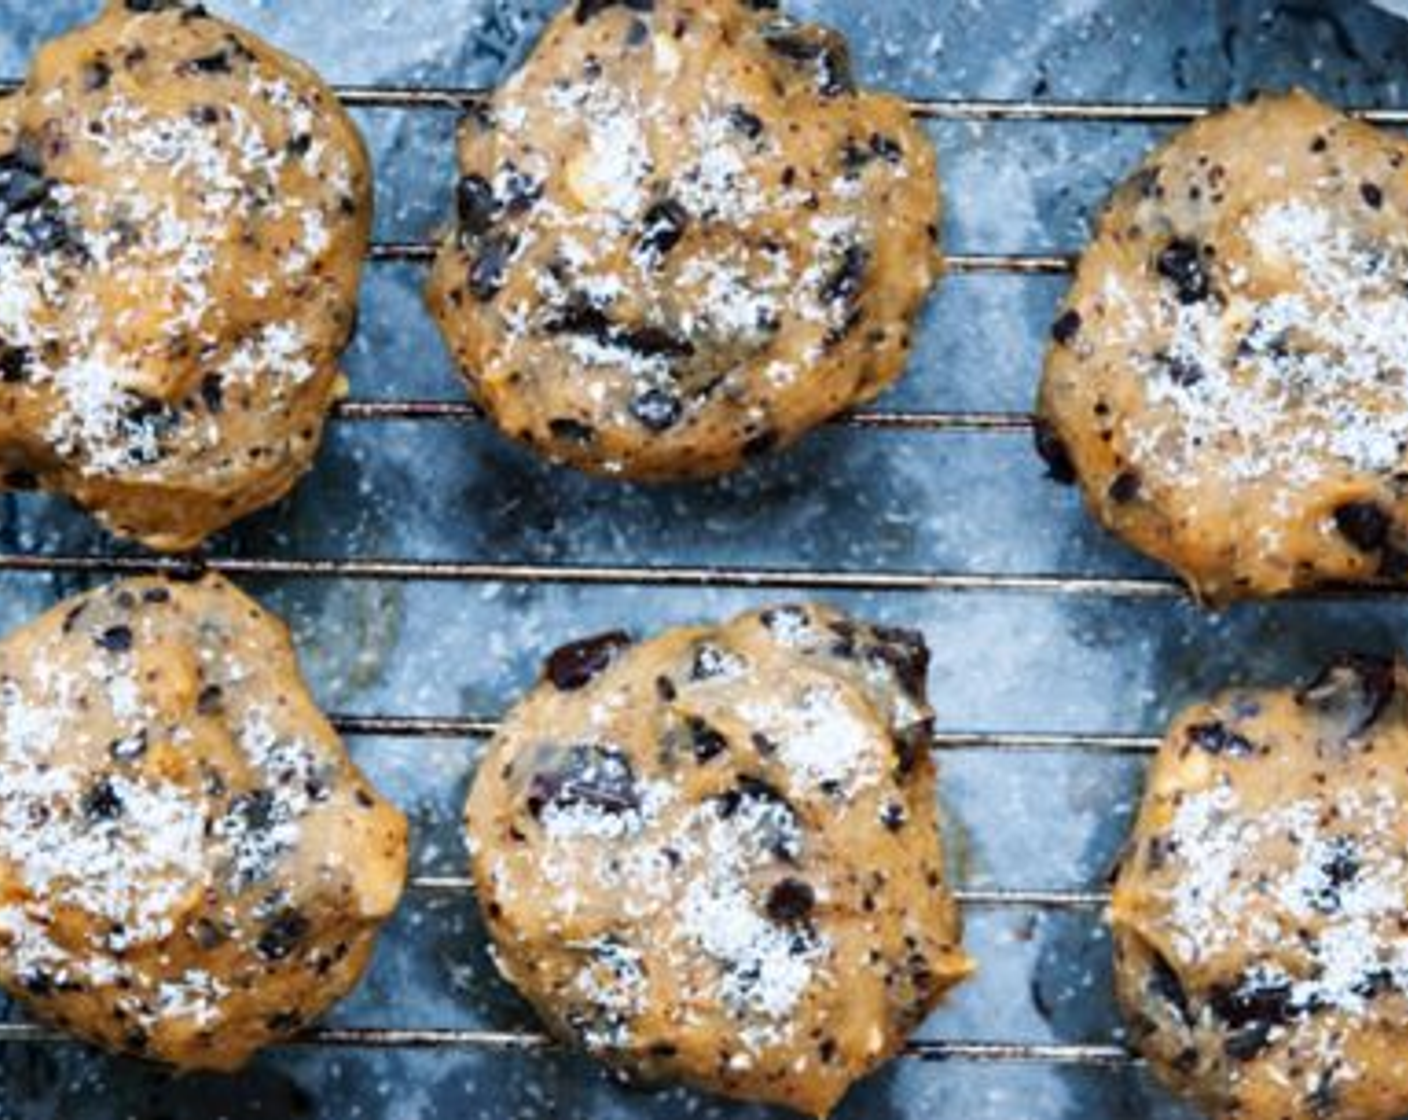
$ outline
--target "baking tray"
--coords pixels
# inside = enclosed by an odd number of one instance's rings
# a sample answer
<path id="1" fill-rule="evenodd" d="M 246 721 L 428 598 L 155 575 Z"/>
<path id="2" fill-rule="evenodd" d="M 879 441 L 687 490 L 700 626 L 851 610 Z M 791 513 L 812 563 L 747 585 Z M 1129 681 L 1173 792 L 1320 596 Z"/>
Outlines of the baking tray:
<path id="1" fill-rule="evenodd" d="M 864 78 L 913 96 L 941 152 L 953 273 L 927 313 L 908 380 L 860 416 L 831 426 L 788 455 L 720 484 L 663 490 L 603 484 L 541 466 L 494 435 L 467 408 L 420 298 L 427 238 L 449 209 L 456 107 L 519 58 L 554 5 L 546 0 L 216 0 L 214 7 L 308 60 L 349 93 L 378 165 L 378 251 L 366 279 L 361 332 L 349 359 L 355 401 L 332 428 L 316 471 L 284 506 L 252 520 L 211 548 L 220 565 L 294 626 L 314 688 L 372 777 L 413 817 L 415 883 L 363 986 L 306 1042 L 267 1054 L 239 1078 L 177 1078 L 57 1041 L 0 1007 L 0 1120 L 325 1117 L 338 1120 L 769 1115 L 676 1090 L 651 1095 L 617 1088 L 586 1060 L 543 1047 L 532 1017 L 492 971 L 464 877 L 459 811 L 485 732 L 559 640 L 624 624 L 643 632 L 778 600 L 818 596 L 879 619 L 922 626 L 931 640 L 948 839 L 979 972 L 918 1032 L 912 1053 L 852 1093 L 840 1117 L 1048 1120 L 1186 1116 L 1123 1051 L 1109 991 L 1108 945 L 1100 923 L 1104 874 L 1124 834 L 1153 736 L 1176 707 L 1232 680 L 1277 681 L 1305 674 L 1344 645 L 1384 650 L 1403 644 L 1408 601 L 1395 596 L 1311 597 L 1211 616 L 1195 610 L 1163 574 L 1099 534 L 1070 492 L 1048 484 L 1029 448 L 1028 417 L 1048 323 L 1092 210 L 1153 140 L 1206 104 L 1292 82 L 1407 123 L 1408 26 L 1358 0 L 1293 3 L 1119 0 L 795 0 L 791 9 L 848 31 Z M 146 561 L 52 499 L 0 497 L 0 627 L 19 624 L 66 594 Z M 98 0 L 0 0 L 0 76 L 17 76 L 41 39 L 95 13 Z"/>

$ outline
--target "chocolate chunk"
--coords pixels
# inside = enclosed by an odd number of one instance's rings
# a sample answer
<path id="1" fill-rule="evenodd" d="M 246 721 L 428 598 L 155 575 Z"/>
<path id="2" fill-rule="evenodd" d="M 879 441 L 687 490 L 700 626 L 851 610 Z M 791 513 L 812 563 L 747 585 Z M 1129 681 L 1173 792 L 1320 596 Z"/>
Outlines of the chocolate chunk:
<path id="1" fill-rule="evenodd" d="M 1382 207 L 1384 200 L 1383 190 L 1377 185 L 1367 181 L 1360 184 L 1360 194 L 1366 204 L 1372 209 L 1378 210 Z"/>
<path id="2" fill-rule="evenodd" d="M 526 802 L 529 813 L 538 820 L 549 807 L 562 809 L 577 806 L 584 806 L 599 812 L 615 815 L 634 811 L 640 807 L 640 796 L 633 768 L 628 758 L 613 748 L 592 744 L 572 746 L 559 766 L 534 773 L 530 782 Z"/>
<path id="3" fill-rule="evenodd" d="M 683 205 L 672 199 L 664 199 L 653 204 L 643 217 L 643 230 L 639 243 L 639 251 L 648 259 L 658 261 L 670 253 L 682 240 L 689 225 L 690 215 Z"/>
<path id="4" fill-rule="evenodd" d="M 1210 280 L 1204 265 L 1204 252 L 1197 243 L 1187 239 L 1179 238 L 1169 243 L 1158 256 L 1156 265 L 1159 275 L 1173 284 L 1179 302 L 1188 305 L 1199 303 L 1207 299 L 1211 292 Z"/>
<path id="5" fill-rule="evenodd" d="M 197 713 L 202 716 L 208 717 L 216 715 L 223 711 L 224 703 L 224 692 L 221 686 L 212 684 L 203 688 L 197 696 Z"/>
<path id="6" fill-rule="evenodd" d="M 1130 470 L 1125 470 L 1116 475 L 1108 489 L 1108 497 L 1117 504 L 1126 504 L 1135 500 L 1139 495 L 1142 485 L 1141 478 L 1137 472 Z"/>
<path id="7" fill-rule="evenodd" d="M 907 822 L 908 816 L 904 806 L 897 802 L 887 802 L 883 807 L 880 814 L 881 823 L 888 831 L 895 832 L 901 831 Z"/>
<path id="8" fill-rule="evenodd" d="M 792 63 L 811 68 L 814 72 L 818 91 L 825 97 L 834 97 L 855 92 L 856 88 L 846 47 L 838 38 L 819 34 L 784 19 L 763 30 L 763 41 L 773 53 Z"/>
<path id="9" fill-rule="evenodd" d="M 930 653 L 923 634 L 916 630 L 893 627 L 876 626 L 872 630 L 873 641 L 867 645 L 866 657 L 891 668 L 900 687 L 912 700 L 921 701 L 925 698 L 930 660 Z"/>
<path id="10" fill-rule="evenodd" d="M 703 720 L 697 717 L 690 717 L 686 725 L 689 747 L 698 763 L 706 763 L 728 751 L 728 740 L 723 734 Z"/>
<path id="11" fill-rule="evenodd" d="M 614 664 L 622 652 L 634 643 L 632 637 L 623 631 L 611 631 L 561 647 L 550 655 L 544 666 L 544 675 L 560 691 L 576 691 L 585 687 Z"/>
<path id="12" fill-rule="evenodd" d="M 618 6 L 637 13 L 652 13 L 655 8 L 654 0 L 578 0 L 575 12 L 576 22 L 580 25 L 585 24 L 607 10 Z"/>
<path id="13" fill-rule="evenodd" d="M 741 104 L 735 104 L 728 109 L 726 119 L 732 128 L 747 138 L 753 140 L 760 138 L 766 130 L 765 124 L 761 118 Z"/>
<path id="14" fill-rule="evenodd" d="M 491 184 L 482 175 L 470 174 L 460 179 L 456 189 L 456 203 L 461 233 L 477 238 L 487 232 L 493 225 L 496 213 L 496 202 Z"/>
<path id="15" fill-rule="evenodd" d="M 815 906 L 815 892 L 809 884 L 794 878 L 785 878 L 773 885 L 768 894 L 766 902 L 766 911 L 770 919 L 779 924 L 796 924 L 809 918 Z"/>
<path id="16" fill-rule="evenodd" d="M 1371 552 L 1380 549 L 1387 542 L 1392 524 L 1391 516 L 1373 501 L 1355 501 L 1340 506 L 1333 512 L 1337 530 L 1360 551 Z"/>
<path id="17" fill-rule="evenodd" d="M 841 261 L 824 283 L 821 289 L 822 298 L 827 304 L 852 303 L 861 292 L 869 262 L 869 252 L 862 246 L 853 243 L 844 250 Z"/>
<path id="18" fill-rule="evenodd" d="M 112 75 L 112 68 L 103 58 L 95 58 L 82 65 L 82 87 L 87 92 L 94 92 L 105 88 L 110 82 Z"/>
<path id="19" fill-rule="evenodd" d="M 1340 836 L 1331 839 L 1327 845 L 1329 850 L 1319 869 L 1322 882 L 1314 892 L 1309 902 L 1315 909 L 1324 914 L 1336 914 L 1340 911 L 1342 890 L 1357 879 L 1362 867 L 1357 845 L 1350 837 Z"/>
<path id="20" fill-rule="evenodd" d="M 1262 1052 L 1269 1043 L 1272 1030 L 1290 1023 L 1303 1010 L 1296 1005 L 1290 981 L 1260 977 L 1248 977 L 1238 987 L 1218 989 L 1210 996 L 1209 1005 L 1214 1014 L 1230 1030 L 1225 1045 L 1228 1055 L 1237 1060 L 1250 1060 Z"/>
<path id="21" fill-rule="evenodd" d="M 1192 725 L 1187 729 L 1186 736 L 1188 743 L 1211 755 L 1239 758 L 1253 756 L 1256 752 L 1256 747 L 1252 742 L 1220 721 L 1211 721 Z"/>
<path id="22" fill-rule="evenodd" d="M 8 384 L 20 383 L 27 378 L 33 355 L 31 351 L 24 347 L 18 347 L 0 343 L 0 382 Z"/>
<path id="23" fill-rule="evenodd" d="M 1037 453 L 1046 465 L 1048 478 L 1063 485 L 1073 485 L 1077 480 L 1077 472 L 1065 445 L 1048 420 L 1038 416 L 1033 423 L 1034 444 Z"/>
<path id="24" fill-rule="evenodd" d="M 595 429 L 586 423 L 570 418 L 555 418 L 549 422 L 548 428 L 553 438 L 561 442 L 582 445 L 592 444 L 596 437 Z"/>
<path id="25" fill-rule="evenodd" d="M 87 820 L 94 823 L 109 822 L 119 819 L 124 813 L 124 803 L 108 778 L 99 780 L 84 796 L 82 802 L 82 812 Z"/>
<path id="26" fill-rule="evenodd" d="M 224 384 L 222 375 L 215 373 L 209 373 L 202 379 L 200 387 L 201 398 L 208 412 L 212 415 L 220 415 L 224 409 Z"/>
<path id="27" fill-rule="evenodd" d="M 1151 950 L 1147 983 L 1147 990 L 1152 997 L 1168 1007 L 1180 1022 L 1187 1023 L 1191 1021 L 1188 996 L 1179 978 L 1164 956 L 1156 951 Z"/>
<path id="28" fill-rule="evenodd" d="M 311 931 L 311 924 L 308 919 L 296 910 L 289 909 L 281 912 L 264 928 L 256 943 L 256 950 L 263 959 L 273 962 L 284 961 L 293 954 Z"/>
<path id="29" fill-rule="evenodd" d="M 117 625 L 106 629 L 94 637 L 95 644 L 104 650 L 111 653 L 121 653 L 131 651 L 135 637 L 130 627 L 123 625 Z"/>
<path id="30" fill-rule="evenodd" d="M 684 413 L 684 405 L 679 396 L 666 388 L 655 387 L 646 390 L 631 402 L 630 409 L 631 415 L 650 431 L 658 433 L 666 431 L 677 425 Z"/>
<path id="31" fill-rule="evenodd" d="M 1063 346 L 1068 345 L 1077 337 L 1083 324 L 1081 313 L 1075 309 L 1069 309 L 1056 319 L 1051 329 L 1051 335 L 1054 341 Z"/>
<path id="32" fill-rule="evenodd" d="M 1390 659 L 1358 654 L 1342 654 L 1329 664 L 1314 681 L 1299 692 L 1297 699 L 1302 706 L 1313 709 L 1324 718 L 1338 725 L 1339 734 L 1348 739 L 1355 738 L 1367 730 L 1378 720 L 1393 698 L 1396 687 L 1396 671 L 1394 662 Z"/>
<path id="33" fill-rule="evenodd" d="M 468 282 L 471 293 L 480 302 L 490 302 L 497 296 L 504 286 L 507 270 L 517 246 L 517 239 L 510 235 L 492 235 L 484 240 L 470 268 Z"/>

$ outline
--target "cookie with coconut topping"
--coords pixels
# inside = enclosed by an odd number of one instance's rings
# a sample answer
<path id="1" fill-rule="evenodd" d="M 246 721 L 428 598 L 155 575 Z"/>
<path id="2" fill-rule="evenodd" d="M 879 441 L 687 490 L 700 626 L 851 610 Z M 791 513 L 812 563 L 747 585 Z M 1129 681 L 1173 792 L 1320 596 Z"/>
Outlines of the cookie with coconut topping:
<path id="1" fill-rule="evenodd" d="M 822 1115 L 831 1110 L 851 1083 L 896 1053 L 907 1035 L 972 967 L 960 947 L 960 919 L 944 878 L 930 749 L 933 716 L 925 695 L 928 650 L 917 633 L 864 625 L 822 606 L 783 606 L 743 616 L 717 628 L 676 629 L 639 645 L 616 632 L 553 653 L 536 688 L 508 717 L 480 767 L 466 810 L 474 880 L 503 974 L 534 1004 L 556 1035 L 578 1044 L 632 1080 L 680 1079 L 697 1087 Z"/>
<path id="2" fill-rule="evenodd" d="M 404 885 L 406 820 L 371 789 L 306 691 L 285 628 L 227 582 L 209 576 L 194 584 L 138 579 L 74 598 L 0 643 L 0 985 L 43 1021 L 110 1050 L 186 1069 L 234 1070 L 261 1047 L 297 1032 L 352 988 L 370 958 L 378 929 L 394 911 Z"/>
<path id="3" fill-rule="evenodd" d="M 1302 92 L 1239 106 L 1194 124 L 1154 154 L 1114 195 L 1055 326 L 1039 404 L 1038 444 L 1055 476 L 1080 483 L 1094 516 L 1137 548 L 1177 569 L 1202 599 L 1215 603 L 1335 582 L 1399 579 L 1408 568 L 1408 302 L 1401 276 L 1408 263 L 1408 142 L 1327 107 Z"/>
<path id="4" fill-rule="evenodd" d="M 97 21 L 43 47 L 22 90 L 0 102 L 0 490 L 45 489 L 70 495 L 114 532 L 162 550 L 181 550 L 287 493 L 315 456 L 327 412 L 345 389 L 337 359 L 354 326 L 360 265 L 367 249 L 371 210 L 369 163 L 359 135 L 329 89 L 307 68 L 195 5 L 113 0 Z"/>
<path id="5" fill-rule="evenodd" d="M 1174 724 L 1153 766 L 1145 799 L 1114 886 L 1112 912 L 1118 993 L 1136 1044 L 1164 1080 L 1217 1116 L 1251 1120 L 1392 1120 L 1408 1111 L 1408 926 L 1408 671 L 1387 660 L 1346 656 L 1301 690 L 1233 691 L 1183 714 Z"/>
<path id="6" fill-rule="evenodd" d="M 575 0 L 552 22 L 532 56 L 461 129 L 458 218 L 434 269 L 428 298 L 473 395 L 502 429 L 553 459 L 600 474 L 650 480 L 719 475 L 755 455 L 789 444 L 814 425 L 881 392 L 903 371 L 915 319 L 938 273 L 939 200 L 933 147 L 899 99 L 856 89 L 843 40 L 833 31 L 789 20 L 768 4 L 731 0 Z"/>

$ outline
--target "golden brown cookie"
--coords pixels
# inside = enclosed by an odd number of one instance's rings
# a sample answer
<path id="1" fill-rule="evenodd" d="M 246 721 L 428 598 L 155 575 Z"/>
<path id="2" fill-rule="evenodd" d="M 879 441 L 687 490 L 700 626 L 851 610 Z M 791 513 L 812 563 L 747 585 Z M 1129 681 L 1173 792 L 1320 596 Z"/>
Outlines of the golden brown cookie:
<path id="1" fill-rule="evenodd" d="M 504 431 L 558 461 L 604 475 L 650 480 L 721 475 L 754 455 L 789 444 L 822 421 L 881 392 L 903 372 L 915 319 L 938 273 L 939 198 L 933 148 L 899 99 L 856 89 L 844 41 L 835 32 L 786 19 L 772 5 L 735 0 L 575 0 L 551 23 L 532 56 L 461 129 L 457 227 L 441 248 L 428 299 L 474 396 Z"/>
<path id="2" fill-rule="evenodd" d="M 181 550 L 287 493 L 315 456 L 327 412 L 346 388 L 336 363 L 355 321 L 359 275 L 371 221 L 370 173 L 361 138 L 329 89 L 309 69 L 194 5 L 113 0 L 97 21 L 42 48 L 21 91 L 0 101 L 0 489 L 47 489 L 70 495 L 113 531 L 161 550 Z"/>
<path id="3" fill-rule="evenodd" d="M 1094 516 L 1137 548 L 1177 569 L 1202 599 L 1215 603 L 1337 582 L 1402 577 L 1408 544 L 1408 236 L 1408 141 L 1333 111 L 1301 92 L 1223 111 L 1178 133 L 1117 191 L 1080 266 L 1064 311 L 1057 321 L 1039 402 L 1039 444 L 1057 476 L 1079 480 Z"/>
<path id="4" fill-rule="evenodd" d="M 535 1005 L 552 1030 L 633 1079 L 675 1079 L 738 1098 L 771 1102 L 820 1116 L 831 1110 L 852 1082 L 891 1057 L 947 990 L 972 971 L 960 945 L 960 918 L 944 879 L 930 749 L 932 714 L 924 693 L 929 653 L 917 633 L 862 625 L 826 608 L 787 606 L 743 616 L 717 628 L 678 629 L 636 646 L 623 634 L 609 634 L 560 650 L 548 660 L 539 686 L 511 712 L 479 769 L 466 811 L 474 880 L 504 975 Z"/>
<path id="5" fill-rule="evenodd" d="M 222 578 L 208 577 L 194 584 L 142 578 L 74 598 L 0 643 L 0 985 L 41 1019 L 102 1047 L 187 1069 L 234 1070 L 261 1047 L 294 1034 L 352 988 L 369 960 L 377 931 L 397 906 L 406 873 L 406 820 L 370 788 L 307 693 L 285 628 Z"/>
<path id="6" fill-rule="evenodd" d="M 1408 672 L 1388 660 L 1343 658 L 1303 690 L 1233 691 L 1178 717 L 1158 755 L 1132 838 L 1115 884 L 1112 909 L 1118 994 L 1136 1044 L 1163 1080 L 1216 1116 L 1244 1120 L 1393 1120 L 1408 1110 L 1408 854 Z"/>

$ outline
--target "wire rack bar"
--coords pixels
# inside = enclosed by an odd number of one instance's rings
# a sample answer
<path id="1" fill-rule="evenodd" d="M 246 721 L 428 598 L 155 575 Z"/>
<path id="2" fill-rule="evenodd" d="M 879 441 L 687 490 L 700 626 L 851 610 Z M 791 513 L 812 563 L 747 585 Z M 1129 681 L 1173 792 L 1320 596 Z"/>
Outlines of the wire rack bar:
<path id="1" fill-rule="evenodd" d="M 1176 579 L 1161 577 L 1120 577 L 940 572 L 893 572 L 722 567 L 535 564 L 399 559 L 323 558 L 295 559 L 227 557 L 204 558 L 0 553 L 0 573 L 31 574 L 166 574 L 188 578 L 206 570 L 234 576 L 329 579 L 399 582 L 519 583 L 537 585 L 617 586 L 847 592 L 928 592 L 1046 594 L 1144 599 L 1175 599 L 1186 594 Z M 1353 596 L 1367 593 L 1367 589 L 1347 588 L 1337 594 Z M 1380 593 L 1395 594 L 1394 589 L 1378 589 Z"/>
<path id="2" fill-rule="evenodd" d="M 543 1033 L 443 1028 L 391 1028 L 369 1027 L 320 1027 L 290 1040 L 286 1045 L 299 1047 L 376 1050 L 409 1049 L 434 1050 L 490 1050 L 502 1052 L 542 1052 L 557 1048 L 553 1040 Z M 919 1039 L 909 1042 L 903 1053 L 906 1058 L 934 1061 L 1075 1065 L 1115 1068 L 1132 1066 L 1138 1061 L 1124 1048 L 1114 1044 L 1084 1043 L 1044 1043 Z M 76 1041 L 55 1030 L 28 1023 L 0 1023 L 0 1045 L 74 1045 Z"/>
<path id="3" fill-rule="evenodd" d="M 1074 910 L 1103 909 L 1111 901 L 1108 892 L 1083 890 L 998 888 L 958 888 L 952 893 L 961 906 L 978 909 L 1041 909 Z M 473 892 L 473 880 L 466 876 L 442 875 L 416 875 L 409 880 L 409 889 L 429 895 L 457 895 Z"/>
<path id="4" fill-rule="evenodd" d="M 938 750 L 964 750 L 979 749 L 1015 752 L 1066 751 L 1070 750 L 1118 754 L 1122 753 L 1147 754 L 1157 749 L 1160 739 L 1153 735 L 1077 732 L 1027 733 L 972 731 L 940 731 L 931 735 L 931 743 Z M 335 714 L 330 719 L 343 735 L 417 739 L 464 739 L 490 737 L 498 731 L 499 721 L 491 716 L 426 716 Z"/>
<path id="5" fill-rule="evenodd" d="M 1032 417 L 1027 413 L 996 411 L 926 411 L 886 410 L 882 411 L 860 411 L 841 416 L 830 422 L 836 426 L 867 430 L 972 434 L 1026 434 L 1032 427 Z M 471 402 L 424 400 L 364 400 L 343 402 L 336 408 L 335 417 L 350 422 L 441 422 L 469 424 L 484 421 L 483 411 Z"/>
<path id="6" fill-rule="evenodd" d="M 944 254 L 945 269 L 950 273 L 975 274 L 1059 275 L 1071 272 L 1074 266 L 1075 255 L 1059 253 L 954 253 Z M 373 263 L 400 263 L 427 264 L 434 259 L 439 245 L 429 241 L 377 241 L 369 248 L 368 259 Z"/>

